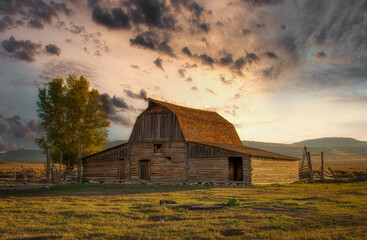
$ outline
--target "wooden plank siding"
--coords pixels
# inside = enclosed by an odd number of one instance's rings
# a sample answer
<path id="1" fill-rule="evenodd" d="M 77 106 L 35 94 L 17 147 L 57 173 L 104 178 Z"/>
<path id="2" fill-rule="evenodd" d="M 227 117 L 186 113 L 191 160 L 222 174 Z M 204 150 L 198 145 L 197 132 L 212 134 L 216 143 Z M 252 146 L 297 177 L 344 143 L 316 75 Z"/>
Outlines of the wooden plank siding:
<path id="1" fill-rule="evenodd" d="M 189 181 L 194 183 L 198 182 L 207 183 L 235 183 L 229 180 L 229 172 L 228 157 L 213 157 L 209 158 L 189 158 Z M 246 185 L 250 185 L 250 179 L 251 175 L 250 170 L 250 158 L 242 156 L 243 175 L 243 179 L 242 183 Z"/>
<path id="2" fill-rule="evenodd" d="M 295 182 L 299 180 L 298 170 L 299 166 L 299 161 L 287 161 L 275 160 L 277 161 L 267 159 L 255 158 L 251 158 L 251 165 L 252 169 L 251 173 L 252 184 L 261 184 L 284 183 L 291 183 Z"/>
<path id="3" fill-rule="evenodd" d="M 129 142 L 133 143 L 150 142 L 160 140 L 176 142 L 184 142 L 184 137 L 182 132 L 178 121 L 176 117 L 173 113 L 166 111 L 162 111 L 154 112 L 150 111 L 146 113 L 141 115 L 137 119 L 131 134 Z"/>
<path id="4" fill-rule="evenodd" d="M 123 144 L 99 153 L 91 155 L 91 156 L 84 158 L 83 165 L 83 176 L 85 181 L 108 181 L 129 180 L 129 165 L 127 160 L 128 154 L 128 144 Z M 124 166 L 120 166 L 121 160 L 125 160 L 123 162 Z M 124 169 L 125 174 L 121 174 L 121 169 Z"/>
<path id="5" fill-rule="evenodd" d="M 153 153 L 153 143 L 131 143 L 131 154 L 130 158 L 131 168 L 131 181 L 140 181 L 140 160 L 151 160 L 151 177 L 150 182 L 165 183 L 182 183 L 186 182 L 186 146 L 185 142 L 173 142 L 169 144 L 162 142 L 162 153 Z M 171 157 L 171 163 L 166 163 L 166 157 Z"/>

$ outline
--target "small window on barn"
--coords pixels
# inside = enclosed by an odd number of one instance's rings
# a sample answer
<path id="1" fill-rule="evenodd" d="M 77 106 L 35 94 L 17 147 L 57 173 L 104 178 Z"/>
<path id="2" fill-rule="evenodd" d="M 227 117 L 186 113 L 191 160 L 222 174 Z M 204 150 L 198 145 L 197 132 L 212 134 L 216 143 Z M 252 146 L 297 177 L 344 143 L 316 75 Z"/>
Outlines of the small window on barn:
<path id="1" fill-rule="evenodd" d="M 165 163 L 169 164 L 173 162 L 172 161 L 171 157 L 165 157 Z"/>
<path id="2" fill-rule="evenodd" d="M 154 144 L 154 148 L 153 149 L 154 153 L 162 153 L 162 148 L 163 150 L 162 145 L 163 144 Z"/>

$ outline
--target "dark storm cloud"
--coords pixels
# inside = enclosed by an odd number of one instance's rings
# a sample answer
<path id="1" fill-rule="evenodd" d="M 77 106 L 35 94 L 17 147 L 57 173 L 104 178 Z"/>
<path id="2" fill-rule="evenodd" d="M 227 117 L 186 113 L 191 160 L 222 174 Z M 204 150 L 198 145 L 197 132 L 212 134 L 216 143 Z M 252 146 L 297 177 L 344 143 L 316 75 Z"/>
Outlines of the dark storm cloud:
<path id="1" fill-rule="evenodd" d="M 21 15 L 21 19 L 28 21 L 28 26 L 32 28 L 37 28 L 42 29 L 44 23 L 50 24 L 53 18 L 57 18 L 60 13 L 67 15 L 72 14 L 72 10 L 64 3 L 58 3 L 53 1 L 47 2 L 42 1 L 44 0 L 36 0 L 38 1 L 30 0 L 14 0 L 10 1 L 0 1 L 0 14 L 9 15 Z"/>
<path id="2" fill-rule="evenodd" d="M 268 51 L 266 53 L 267 58 L 268 57 L 274 59 L 278 59 L 278 57 L 274 52 Z"/>
<path id="3" fill-rule="evenodd" d="M 113 8 L 110 13 L 105 11 L 98 5 L 93 8 L 92 12 L 92 16 L 93 20 L 97 23 L 105 26 L 112 29 L 130 29 L 129 18 L 125 12 L 120 8 Z"/>
<path id="4" fill-rule="evenodd" d="M 92 9 L 93 20 L 107 27 L 112 28 L 130 28 L 134 24 L 136 25 L 143 24 L 149 27 L 154 27 L 164 29 L 172 30 L 176 30 L 176 20 L 173 14 L 169 10 L 164 1 L 152 0 L 139 0 L 135 1 L 131 0 L 128 0 L 115 3 L 107 2 L 109 7 L 110 8 L 101 8 L 101 1 L 89 1 L 89 5 Z"/>
<path id="5" fill-rule="evenodd" d="M 6 31 L 5 30 L 15 26 L 17 25 L 10 16 L 3 16 L 0 20 L 0 32 Z"/>
<path id="6" fill-rule="evenodd" d="M 332 12 L 332 13 L 327 15 L 328 17 L 326 21 L 324 21 L 322 27 L 317 29 L 314 33 L 314 38 L 316 43 L 320 45 L 327 43 L 325 42 L 339 43 L 343 40 L 347 40 L 351 43 L 357 48 L 361 46 L 366 46 L 367 42 L 366 37 L 367 37 L 367 33 L 365 30 L 365 24 L 364 24 L 366 16 L 365 16 L 367 9 L 367 1 L 336 1 L 332 3 L 336 6 Z M 316 14 L 325 14 L 328 10 L 325 5 L 320 7 L 319 4 L 311 2 L 307 2 L 305 7 L 315 10 L 315 7 L 311 4 L 316 4 L 317 10 Z"/>
<path id="7" fill-rule="evenodd" d="M 16 59 L 25 61 L 29 62 L 33 62 L 35 59 L 35 55 L 40 52 L 41 48 L 41 44 L 37 43 L 34 43 L 29 40 L 16 40 L 12 35 L 8 40 L 4 40 L 1 42 L 3 48 L 7 54 L 7 55 Z"/>
<path id="8" fill-rule="evenodd" d="M 263 23 L 259 23 L 257 24 L 256 25 L 257 28 L 263 28 L 267 26 Z"/>
<path id="9" fill-rule="evenodd" d="M 249 4 L 250 6 L 255 7 L 261 7 L 273 5 L 282 4 L 283 2 L 283 0 L 241 0 L 244 2 Z"/>
<path id="10" fill-rule="evenodd" d="M 245 66 L 246 62 L 245 58 L 243 57 L 241 57 L 237 59 L 234 63 L 234 68 L 238 70 L 239 71 L 241 71 L 244 66 Z"/>
<path id="11" fill-rule="evenodd" d="M 30 28 L 43 29 L 44 26 L 43 26 L 42 22 L 37 19 L 31 19 L 28 21 L 28 25 Z"/>
<path id="12" fill-rule="evenodd" d="M 126 111 L 131 110 L 131 106 L 130 108 L 127 103 L 122 98 L 114 96 L 111 98 L 109 94 L 105 93 L 100 95 L 101 101 L 103 98 L 106 102 L 108 111 L 108 119 L 115 124 L 120 125 L 127 127 L 131 127 L 132 123 L 130 119 L 126 117 Z"/>
<path id="13" fill-rule="evenodd" d="M 137 35 L 134 39 L 130 39 L 130 44 L 134 46 L 140 46 L 140 47 L 159 52 L 163 53 L 172 57 L 175 57 L 175 53 L 174 55 L 173 50 L 168 44 L 169 40 L 168 39 L 162 40 L 160 39 L 159 35 L 153 32 L 149 31 L 145 32 Z"/>
<path id="14" fill-rule="evenodd" d="M 210 31 L 210 25 L 207 23 L 200 23 L 199 25 L 198 23 L 198 28 L 207 33 Z"/>
<path id="15" fill-rule="evenodd" d="M 48 44 L 50 45 L 46 45 L 45 48 L 46 52 L 51 55 L 55 55 L 59 56 L 61 52 L 61 49 L 54 44 Z"/>
<path id="16" fill-rule="evenodd" d="M 124 91 L 127 95 L 128 96 L 131 98 L 138 99 L 145 99 L 147 96 L 147 92 L 143 89 L 141 89 L 139 93 L 135 93 L 128 89 L 128 90 L 125 89 Z"/>
<path id="17" fill-rule="evenodd" d="M 232 54 L 229 54 L 229 53 L 224 57 L 220 58 L 219 63 L 220 65 L 225 66 L 231 65 L 233 62 Z"/>
<path id="18" fill-rule="evenodd" d="M 214 63 L 214 59 L 205 53 L 203 55 L 202 53 L 199 57 L 202 61 L 202 63 L 208 65 L 212 65 Z"/>
<path id="19" fill-rule="evenodd" d="M 198 18 L 200 18 L 202 13 L 204 9 L 202 6 L 201 6 L 196 2 L 192 2 L 192 3 L 188 5 L 188 9 Z"/>
<path id="20" fill-rule="evenodd" d="M 35 137 L 45 132 L 44 131 L 44 130 L 40 125 L 37 120 L 32 120 L 27 123 L 29 124 L 22 124 L 25 122 L 19 115 L 15 115 L 11 117 L 6 117 L 2 115 L 0 115 L 0 135 L 4 136 L 8 135 L 17 138 L 30 138 Z"/>
<path id="21" fill-rule="evenodd" d="M 188 47 L 186 46 L 180 50 L 186 55 L 190 57 L 192 56 L 192 54 Z"/>
<path id="22" fill-rule="evenodd" d="M 154 62 L 155 65 L 162 70 L 164 70 L 162 64 L 163 60 L 162 59 L 158 57 Z"/>
<path id="23" fill-rule="evenodd" d="M 246 61 L 250 64 L 253 62 L 256 62 L 261 59 L 254 53 L 250 53 L 252 52 L 248 53 L 247 52 L 245 59 L 246 57 Z"/>

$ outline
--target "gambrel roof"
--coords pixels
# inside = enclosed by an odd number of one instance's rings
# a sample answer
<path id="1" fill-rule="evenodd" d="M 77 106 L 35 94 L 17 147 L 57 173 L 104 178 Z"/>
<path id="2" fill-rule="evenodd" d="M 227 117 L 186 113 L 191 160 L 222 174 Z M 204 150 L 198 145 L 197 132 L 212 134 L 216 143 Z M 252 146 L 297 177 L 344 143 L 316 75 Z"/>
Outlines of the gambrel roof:
<path id="1" fill-rule="evenodd" d="M 150 98 L 149 101 L 151 102 L 167 108 L 174 114 L 176 115 L 186 141 L 197 142 L 215 143 L 219 143 L 242 146 L 242 143 L 233 125 L 217 113 L 212 111 L 202 110 L 190 108 L 169 103 Z"/>

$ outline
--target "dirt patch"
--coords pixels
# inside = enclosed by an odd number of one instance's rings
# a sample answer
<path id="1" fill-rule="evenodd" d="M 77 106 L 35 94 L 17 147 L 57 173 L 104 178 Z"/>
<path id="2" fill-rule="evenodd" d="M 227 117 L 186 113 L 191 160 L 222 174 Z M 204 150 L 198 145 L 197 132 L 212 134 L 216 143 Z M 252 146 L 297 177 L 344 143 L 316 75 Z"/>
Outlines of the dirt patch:
<path id="1" fill-rule="evenodd" d="M 224 236 L 235 236 L 244 235 L 245 232 L 243 230 L 239 229 L 227 229 L 219 232 Z"/>

